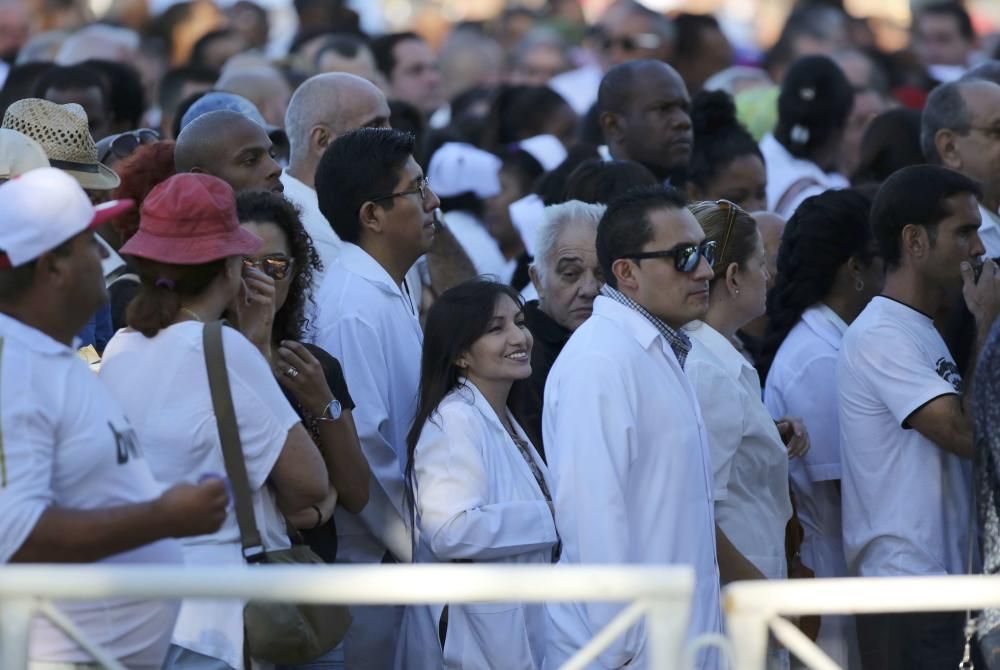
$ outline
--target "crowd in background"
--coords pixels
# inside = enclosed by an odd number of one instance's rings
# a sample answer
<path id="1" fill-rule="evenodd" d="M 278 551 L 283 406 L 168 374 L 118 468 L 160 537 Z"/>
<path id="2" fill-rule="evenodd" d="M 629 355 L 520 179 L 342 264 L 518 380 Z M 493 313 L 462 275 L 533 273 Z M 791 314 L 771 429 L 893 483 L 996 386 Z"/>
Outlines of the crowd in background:
<path id="1" fill-rule="evenodd" d="M 490 21 L 456 23 L 439 43 L 412 32 L 365 34 L 359 14 L 338 0 L 294 0 L 298 26 L 291 41 L 270 38 L 269 12 L 249 0 L 117 3 L 101 21 L 76 0 L 0 1 L 0 557 L 4 562 L 225 565 L 269 563 L 299 547 L 324 563 L 687 564 L 696 570 L 689 638 L 725 631 L 719 589 L 733 580 L 994 573 L 1000 566 L 1000 331 L 991 332 L 1000 301 L 1000 133 L 1000 40 L 977 30 L 957 1 L 919 5 L 904 50 L 882 51 L 873 27 L 835 2 L 796 2 L 773 46 L 734 44 L 713 15 L 656 12 L 630 0 L 615 0 L 591 23 L 576 0 L 552 0 L 539 9 L 510 6 Z M 103 601 L 56 604 L 81 630 L 129 668 L 541 669 L 559 667 L 623 610 L 621 603 L 481 604 L 350 608 L 350 624 L 299 663 L 270 656 L 240 601 Z M 951 667 L 969 652 L 982 667 L 1000 667 L 1000 611 L 985 610 L 971 630 L 962 612 L 803 617 L 795 623 L 842 667 L 869 670 Z M 38 618 L 32 632 L 31 670 L 91 669 L 96 661 L 52 622 Z M 612 642 L 591 668 L 648 668 L 646 630 L 640 622 Z M 767 668 L 794 668 L 798 662 L 771 640 Z M 702 650 L 697 668 L 725 668 L 717 652 Z"/>

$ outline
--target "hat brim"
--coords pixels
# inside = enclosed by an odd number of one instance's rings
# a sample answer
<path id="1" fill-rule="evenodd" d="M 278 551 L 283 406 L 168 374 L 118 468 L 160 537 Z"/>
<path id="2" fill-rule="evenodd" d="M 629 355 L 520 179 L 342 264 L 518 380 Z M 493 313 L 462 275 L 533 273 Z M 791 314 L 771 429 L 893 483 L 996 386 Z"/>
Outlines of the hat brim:
<path id="1" fill-rule="evenodd" d="M 105 202 L 95 206 L 95 211 L 93 219 L 87 229 L 93 230 L 121 214 L 134 208 L 136 203 L 131 199 L 120 199 Z"/>
<path id="2" fill-rule="evenodd" d="M 118 187 L 121 182 L 120 177 L 111 169 L 101 163 L 95 164 L 96 172 L 77 171 L 71 168 L 60 168 L 79 182 L 82 188 L 89 190 L 111 190 Z"/>
<path id="3" fill-rule="evenodd" d="M 222 234 L 209 237 L 163 237 L 151 234 L 141 228 L 120 248 L 119 253 L 163 263 L 182 265 L 198 265 L 233 256 L 245 256 L 253 254 L 262 246 L 263 242 L 259 237 L 242 228 Z"/>

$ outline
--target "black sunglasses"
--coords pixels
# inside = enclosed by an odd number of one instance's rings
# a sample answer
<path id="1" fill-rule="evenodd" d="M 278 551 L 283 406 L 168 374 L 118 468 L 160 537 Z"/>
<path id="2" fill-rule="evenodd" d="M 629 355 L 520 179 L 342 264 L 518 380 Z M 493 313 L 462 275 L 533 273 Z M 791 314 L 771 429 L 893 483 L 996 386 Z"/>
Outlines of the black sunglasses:
<path id="1" fill-rule="evenodd" d="M 160 136 L 157 131 L 146 128 L 130 131 L 102 140 L 99 144 L 100 153 L 99 162 L 105 162 L 112 154 L 119 159 L 127 158 L 141 145 L 154 143 L 160 140 Z"/>
<path id="2" fill-rule="evenodd" d="M 665 258 L 673 258 L 675 269 L 680 272 L 687 273 L 695 271 L 703 257 L 711 268 L 713 267 L 716 259 L 716 242 L 712 240 L 706 240 L 699 244 L 686 244 L 668 250 L 644 252 L 639 252 L 619 257 L 638 261 L 646 259 Z"/>
<path id="3" fill-rule="evenodd" d="M 262 257 L 258 260 L 246 257 L 243 260 L 244 269 L 257 268 L 276 281 L 284 280 L 289 274 L 291 268 L 294 264 L 294 259 L 282 254 L 275 254 Z"/>

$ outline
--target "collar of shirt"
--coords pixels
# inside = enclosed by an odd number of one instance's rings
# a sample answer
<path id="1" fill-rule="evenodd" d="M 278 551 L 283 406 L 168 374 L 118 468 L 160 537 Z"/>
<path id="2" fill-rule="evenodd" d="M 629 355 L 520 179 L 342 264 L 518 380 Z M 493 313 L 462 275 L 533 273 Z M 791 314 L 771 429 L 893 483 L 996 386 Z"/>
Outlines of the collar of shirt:
<path id="1" fill-rule="evenodd" d="M 386 292 L 400 297 L 411 311 L 413 311 L 409 295 L 404 295 L 403 288 L 395 283 L 384 267 L 361 247 L 352 243 L 344 243 L 340 257 L 338 261 L 349 271 L 365 279 Z"/>
<path id="2" fill-rule="evenodd" d="M 318 205 L 318 196 L 315 190 L 293 176 L 286 170 L 280 175 L 280 180 L 284 188 L 286 198 L 298 201 L 309 202 Z"/>
<path id="3" fill-rule="evenodd" d="M 691 349 L 691 340 L 684 332 L 674 329 L 660 319 L 653 315 L 640 305 L 606 283 L 601 290 L 601 294 L 613 300 L 634 310 L 646 318 L 668 342 L 675 354 L 682 369 L 683 369 L 687 356 Z"/>
<path id="4" fill-rule="evenodd" d="M 819 303 L 813 307 L 808 309 L 804 312 L 803 317 L 814 314 L 821 317 L 835 329 L 837 338 L 837 342 L 830 342 L 839 348 L 839 342 L 847 331 L 849 326 L 834 310 L 824 303 Z"/>
<path id="5" fill-rule="evenodd" d="M 688 334 L 696 341 L 718 359 L 726 373 L 735 379 L 739 379 L 744 368 L 754 369 L 747 360 L 733 344 L 733 343 L 705 322 L 695 321 L 684 327 Z"/>
<path id="6" fill-rule="evenodd" d="M 530 331 L 535 338 L 548 344 L 561 347 L 565 345 L 572 333 L 554 320 L 543 311 L 538 300 L 533 300 L 526 303 L 524 307 L 525 318 Z"/>
<path id="7" fill-rule="evenodd" d="M 57 341 L 45 333 L 5 314 L 0 313 L 0 341 L 4 338 L 10 338 L 17 341 L 35 352 L 47 355 L 58 356 L 66 355 L 75 356 L 74 350 Z"/>

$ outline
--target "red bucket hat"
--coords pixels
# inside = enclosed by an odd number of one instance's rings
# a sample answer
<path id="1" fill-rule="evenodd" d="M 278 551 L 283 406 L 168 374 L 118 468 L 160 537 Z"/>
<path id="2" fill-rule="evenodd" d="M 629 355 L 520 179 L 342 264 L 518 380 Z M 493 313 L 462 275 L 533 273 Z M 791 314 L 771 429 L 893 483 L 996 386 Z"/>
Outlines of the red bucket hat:
<path id="1" fill-rule="evenodd" d="M 138 232 L 121 248 L 120 253 L 164 263 L 182 265 L 197 265 L 232 256 L 251 255 L 261 247 L 262 239 L 240 227 L 236 211 L 235 193 L 227 183 L 215 177 L 199 173 L 183 173 L 171 177 L 155 187 L 143 201 Z"/>

